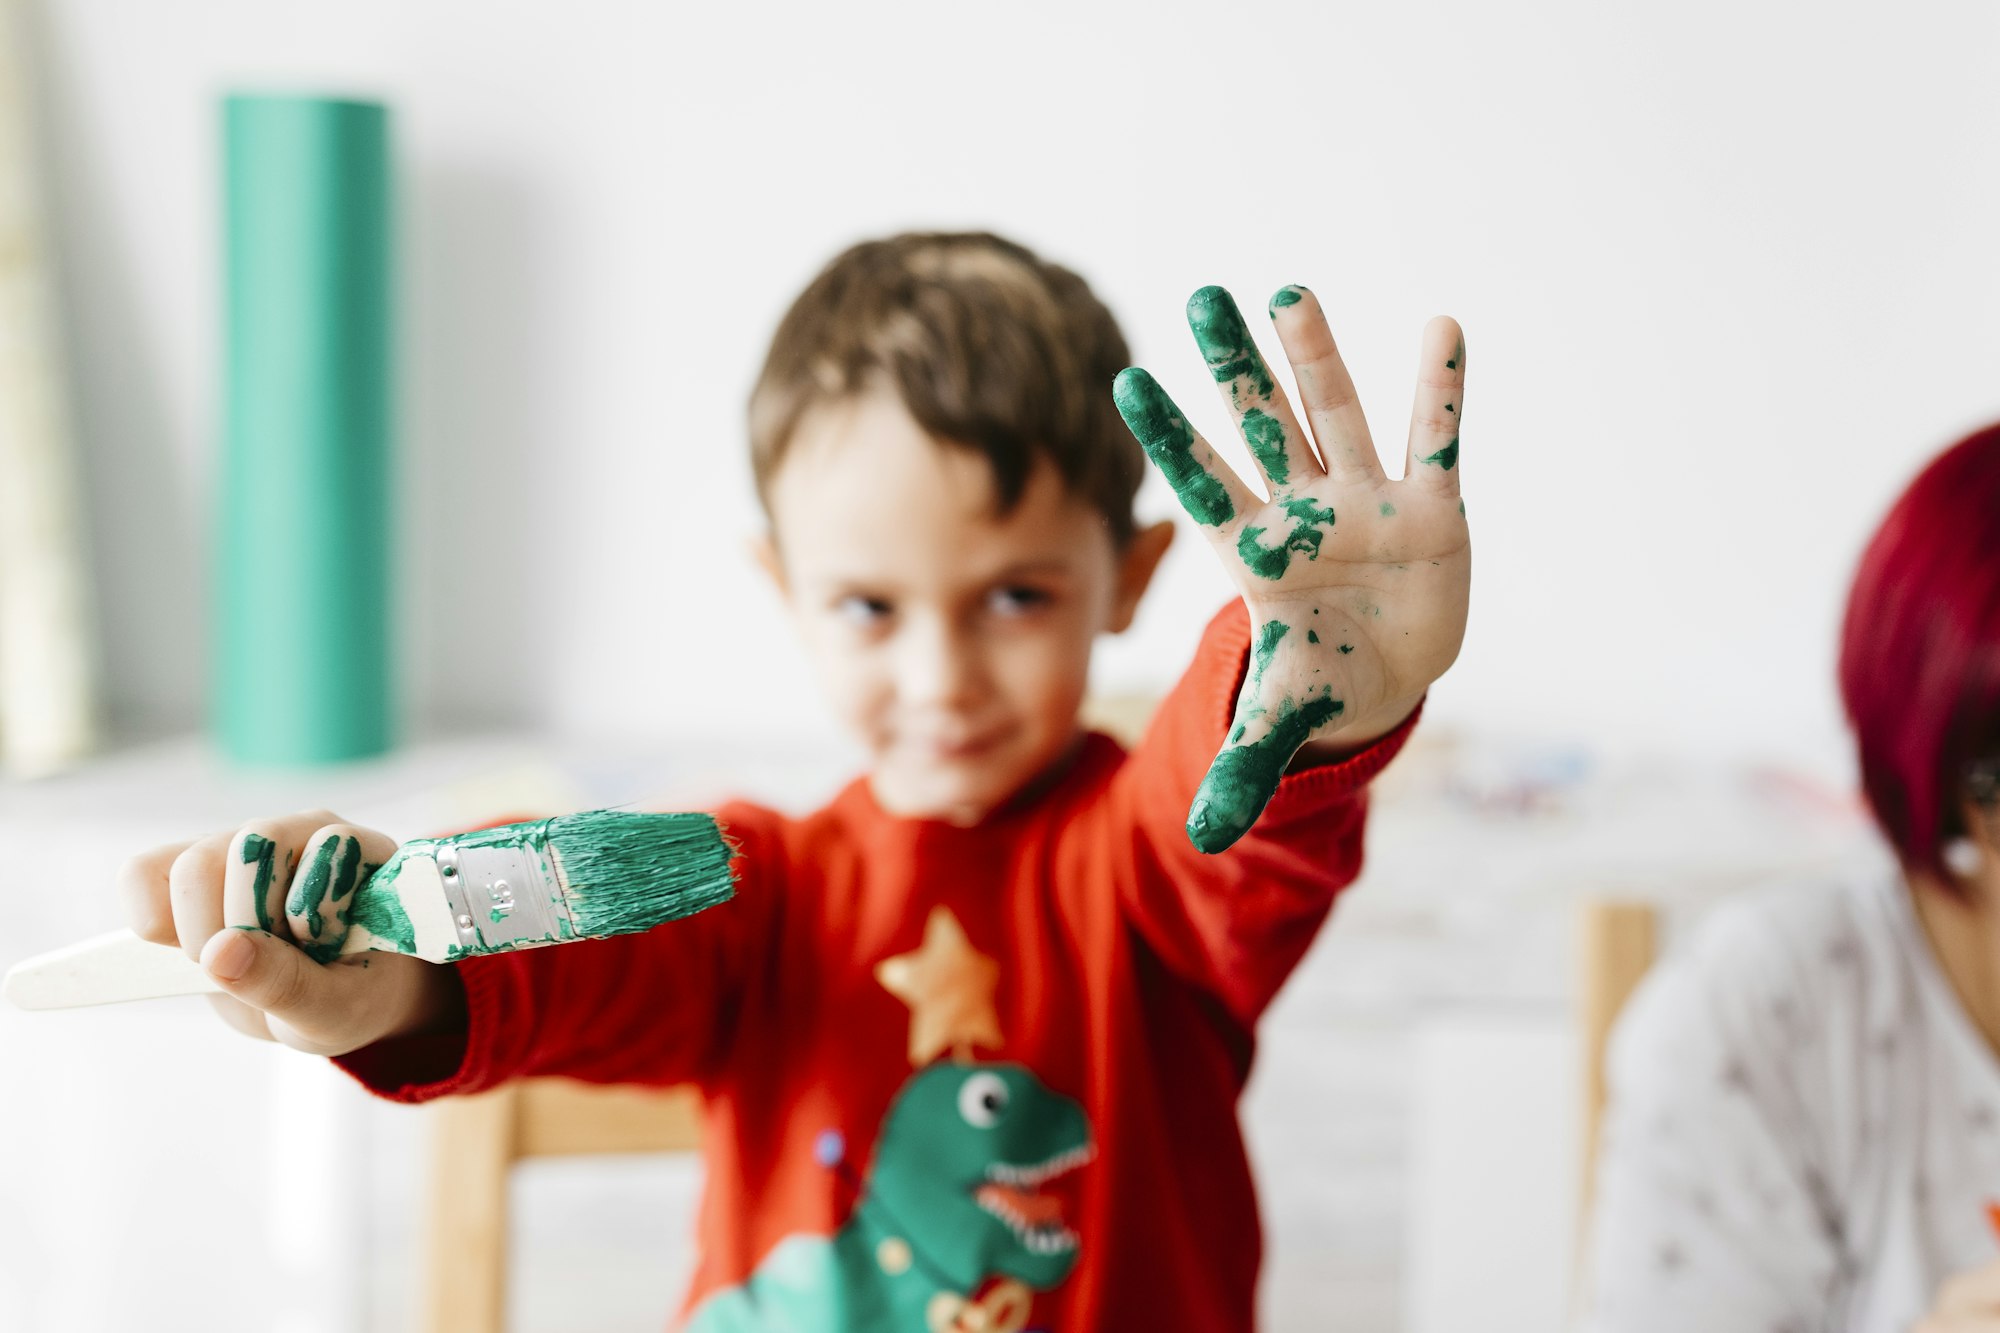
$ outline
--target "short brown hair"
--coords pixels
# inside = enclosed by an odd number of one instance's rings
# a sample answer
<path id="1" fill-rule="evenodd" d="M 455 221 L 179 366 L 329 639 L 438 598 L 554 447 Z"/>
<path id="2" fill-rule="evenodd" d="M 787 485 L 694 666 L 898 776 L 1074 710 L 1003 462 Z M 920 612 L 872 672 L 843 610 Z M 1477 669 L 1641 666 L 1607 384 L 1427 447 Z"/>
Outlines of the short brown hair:
<path id="1" fill-rule="evenodd" d="M 1018 504 L 1037 454 L 1052 461 L 1070 492 L 1097 508 L 1121 548 L 1134 532 L 1132 503 L 1144 473 L 1143 455 L 1117 413 L 1109 386 L 1129 361 L 1128 347 L 1113 317 L 1079 276 L 1014 243 L 988 233 L 911 233 L 857 244 L 835 258 L 798 297 L 780 323 L 749 401 L 752 464 L 760 499 L 770 514 L 770 488 L 798 424 L 812 408 L 886 383 L 927 434 L 981 454 L 992 467 L 1000 513 Z"/>

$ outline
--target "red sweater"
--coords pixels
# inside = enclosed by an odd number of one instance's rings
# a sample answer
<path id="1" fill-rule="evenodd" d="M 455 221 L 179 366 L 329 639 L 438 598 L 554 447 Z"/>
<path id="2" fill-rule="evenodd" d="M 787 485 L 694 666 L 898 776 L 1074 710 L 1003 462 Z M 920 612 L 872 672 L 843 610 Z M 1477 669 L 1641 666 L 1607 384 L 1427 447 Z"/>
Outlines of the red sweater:
<path id="1" fill-rule="evenodd" d="M 688 1309 L 759 1271 L 888 1274 L 1000 1302 L 995 1282 L 1011 1275 L 1037 1329 L 1247 1330 L 1252 1326 L 1261 1232 L 1236 1106 L 1251 1065 L 1255 1023 L 1361 865 L 1366 782 L 1396 754 L 1414 720 L 1347 761 L 1289 774 L 1253 830 L 1221 856 L 1196 852 L 1182 827 L 1191 797 L 1225 736 L 1246 662 L 1250 629 L 1239 602 L 1214 618 L 1191 666 L 1133 753 L 1093 733 L 1054 784 L 968 828 L 886 815 L 862 779 L 805 819 L 741 803 L 718 812 L 741 851 L 737 898 L 705 913 L 640 934 L 463 961 L 469 1030 L 447 1041 L 382 1043 L 340 1061 L 377 1093 L 406 1102 L 475 1091 L 525 1075 L 699 1087 L 706 1099 L 701 1252 Z M 818 1301 L 827 1328 L 889 1327 L 888 1306 L 851 1292 Z M 721 1304 L 701 1316 L 717 1328 L 762 1326 L 724 1319 Z M 782 1264 L 770 1255 L 788 1237 L 796 1246 Z"/>

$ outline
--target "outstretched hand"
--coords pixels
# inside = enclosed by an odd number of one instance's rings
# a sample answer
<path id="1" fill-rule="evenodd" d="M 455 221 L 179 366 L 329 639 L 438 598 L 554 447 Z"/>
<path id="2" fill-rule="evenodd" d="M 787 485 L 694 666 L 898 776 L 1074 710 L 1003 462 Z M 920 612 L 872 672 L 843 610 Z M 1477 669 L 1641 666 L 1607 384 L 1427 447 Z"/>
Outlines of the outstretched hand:
<path id="1" fill-rule="evenodd" d="M 1232 297 L 1220 287 L 1202 288 L 1187 304 L 1189 325 L 1271 495 L 1261 501 L 1204 440 L 1150 374 L 1136 367 L 1120 373 L 1113 392 L 1123 417 L 1209 541 L 1243 595 L 1253 628 L 1251 660 L 1228 736 L 1197 793 L 1187 818 L 1190 838 L 1204 852 L 1221 852 L 1249 830 L 1297 754 L 1308 745 L 1353 749 L 1394 730 L 1456 657 L 1466 624 L 1471 552 L 1457 469 L 1466 352 L 1457 322 L 1437 317 L 1424 330 L 1405 476 L 1392 482 L 1383 471 L 1352 384 L 1315 296 L 1292 285 L 1274 295 L 1269 308 L 1313 430 L 1308 436 L 1259 351 Z"/>

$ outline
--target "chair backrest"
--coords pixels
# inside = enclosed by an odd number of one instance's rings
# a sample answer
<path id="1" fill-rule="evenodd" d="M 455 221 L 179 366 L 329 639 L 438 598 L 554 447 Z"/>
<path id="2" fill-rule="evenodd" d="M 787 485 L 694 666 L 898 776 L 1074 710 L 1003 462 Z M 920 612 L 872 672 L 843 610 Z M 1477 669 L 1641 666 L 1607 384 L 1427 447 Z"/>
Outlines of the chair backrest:
<path id="1" fill-rule="evenodd" d="M 428 1333 L 501 1333 L 505 1329 L 509 1177 L 515 1162 L 537 1156 L 695 1151 L 700 1143 L 700 1105 L 692 1090 L 596 1086 L 558 1078 L 526 1079 L 478 1096 L 446 1099 L 434 1106 L 434 1146 L 430 1193 L 430 1232 L 422 1328 Z"/>
<path id="2" fill-rule="evenodd" d="M 1594 899 L 1585 902 L 1579 916 L 1577 955 L 1580 967 L 1576 1011 L 1582 1056 L 1584 1105 L 1582 1117 L 1579 1221 L 1586 1232 L 1592 1198 L 1602 1115 L 1606 1099 L 1606 1066 L 1610 1036 L 1623 1006 L 1657 957 L 1657 908 L 1641 902 Z"/>

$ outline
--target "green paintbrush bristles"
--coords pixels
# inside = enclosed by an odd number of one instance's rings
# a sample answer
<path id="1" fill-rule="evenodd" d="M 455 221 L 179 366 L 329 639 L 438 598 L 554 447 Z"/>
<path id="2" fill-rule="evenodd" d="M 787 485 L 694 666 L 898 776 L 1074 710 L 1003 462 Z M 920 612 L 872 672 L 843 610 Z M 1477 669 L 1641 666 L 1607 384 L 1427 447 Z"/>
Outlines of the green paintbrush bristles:
<path id="1" fill-rule="evenodd" d="M 598 810 L 407 842 L 362 887 L 352 904 L 331 908 L 339 932 L 313 945 L 315 957 L 329 958 L 358 947 L 391 950 L 439 962 L 580 939 L 638 932 L 706 909 L 733 897 L 732 848 L 714 818 L 704 814 Z M 349 922 L 368 929 L 363 941 L 345 939 Z"/>
<path id="2" fill-rule="evenodd" d="M 548 833 L 578 932 L 589 937 L 638 931 L 706 909 L 733 897 L 734 882 L 730 867 L 733 851 L 712 816 L 692 813 L 668 814 L 591 811 L 548 820 Z"/>

